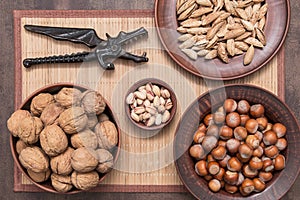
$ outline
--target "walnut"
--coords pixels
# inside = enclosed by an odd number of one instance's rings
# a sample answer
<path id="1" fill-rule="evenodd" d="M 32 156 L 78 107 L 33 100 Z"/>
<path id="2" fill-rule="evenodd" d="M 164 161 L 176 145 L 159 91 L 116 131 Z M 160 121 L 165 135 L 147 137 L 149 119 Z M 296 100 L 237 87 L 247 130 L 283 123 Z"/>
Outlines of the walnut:
<path id="1" fill-rule="evenodd" d="M 18 134 L 18 135 L 24 142 L 29 144 L 33 144 L 37 142 L 39 138 L 39 136 L 43 128 L 43 124 L 39 117 L 27 117 L 23 119 L 19 125 Z"/>
<path id="2" fill-rule="evenodd" d="M 25 168 L 37 173 L 45 172 L 48 170 L 49 166 L 49 159 L 42 149 L 36 146 L 32 147 L 28 147 L 21 151 L 19 157 L 20 162 Z"/>
<path id="3" fill-rule="evenodd" d="M 94 129 L 94 128 L 97 124 L 98 123 L 98 119 L 96 115 L 88 115 L 88 119 L 87 126 L 89 129 Z"/>
<path id="4" fill-rule="evenodd" d="M 104 113 L 103 113 L 99 115 L 98 118 L 99 123 L 104 121 L 108 121 L 109 119 L 109 117 Z"/>
<path id="5" fill-rule="evenodd" d="M 14 112 L 7 121 L 7 126 L 9 130 L 14 137 L 18 137 L 18 131 L 20 123 L 26 118 L 31 117 L 31 115 L 29 111 L 25 110 L 18 110 Z"/>
<path id="6" fill-rule="evenodd" d="M 79 172 L 88 172 L 93 170 L 97 167 L 98 163 L 98 159 L 95 150 L 89 148 L 83 147 L 77 149 L 72 153 L 71 160 L 71 164 L 74 170 L 78 171 Z"/>
<path id="7" fill-rule="evenodd" d="M 98 123 L 95 128 L 95 132 L 98 138 L 98 144 L 99 148 L 106 149 L 108 150 L 112 148 L 117 145 L 118 141 L 118 132 L 115 125 L 110 121 L 103 121 L 105 122 Z"/>
<path id="8" fill-rule="evenodd" d="M 70 88 L 64 87 L 66 88 L 62 88 L 56 95 L 55 98 L 58 103 L 62 106 L 66 108 L 70 108 L 72 106 L 79 106 L 80 104 L 81 97 L 82 93 L 81 91 L 75 88 Z"/>
<path id="9" fill-rule="evenodd" d="M 100 114 L 105 110 L 106 104 L 104 99 L 102 95 L 98 92 L 91 90 L 86 90 L 82 95 L 81 105 L 84 109 L 87 114 Z"/>
<path id="10" fill-rule="evenodd" d="M 86 173 L 82 173 L 75 171 L 74 171 L 71 176 L 71 180 L 74 186 L 79 189 L 84 190 L 88 190 L 92 188 L 97 186 L 99 182 L 99 176 L 97 172 L 95 171 L 88 172 Z"/>
<path id="11" fill-rule="evenodd" d="M 63 131 L 59 126 L 52 124 L 54 125 L 47 126 L 44 128 L 40 135 L 40 143 L 42 148 L 45 152 L 47 154 L 50 156 L 55 156 L 63 152 L 67 149 L 68 145 L 68 140 L 66 135 Z"/>
<path id="12" fill-rule="evenodd" d="M 55 101 L 53 96 L 49 93 L 40 93 L 32 99 L 30 106 L 30 110 L 33 115 L 38 116 L 42 113 L 46 106 L 47 106 Z"/>
<path id="13" fill-rule="evenodd" d="M 36 182 L 41 183 L 39 182 L 43 182 L 47 180 L 48 180 L 49 177 L 51 173 L 51 170 L 49 169 L 46 170 L 48 171 L 37 173 L 32 171 L 28 169 L 27 171 L 29 176 Z"/>
<path id="14" fill-rule="evenodd" d="M 73 187 L 71 179 L 71 177 L 69 176 L 60 175 L 53 173 L 51 176 L 51 181 L 52 185 L 58 192 L 62 192 L 64 193 L 70 191 Z"/>
<path id="15" fill-rule="evenodd" d="M 104 149 L 98 149 L 97 151 L 96 149 L 97 156 L 98 154 L 98 159 L 99 163 L 96 169 L 98 172 L 103 173 L 107 173 L 112 169 L 113 165 L 113 155 L 108 151 Z"/>
<path id="16" fill-rule="evenodd" d="M 84 129 L 84 130 L 78 133 L 72 135 L 71 138 L 71 143 L 74 148 L 86 147 L 90 148 L 95 149 L 98 147 L 98 143 L 96 134 L 92 131 L 89 129 Z"/>
<path id="17" fill-rule="evenodd" d="M 54 173 L 62 175 L 69 175 L 73 170 L 73 169 L 71 165 L 71 156 L 74 151 L 74 149 L 70 147 L 68 147 L 66 151 L 59 155 L 51 158 L 50 163 L 51 168 Z"/>
<path id="18" fill-rule="evenodd" d="M 78 107 L 72 107 L 62 112 L 64 113 L 61 113 L 58 119 L 58 122 L 61 127 L 66 133 L 71 134 L 77 133 L 84 129 L 85 128 L 87 124 L 88 118 L 83 109 L 84 108 Z"/>
<path id="19" fill-rule="evenodd" d="M 41 114 L 40 118 L 43 122 L 45 126 L 47 125 L 51 125 L 55 123 L 55 122 L 58 118 L 61 113 L 65 110 L 64 108 L 59 105 L 61 104 L 56 103 L 52 103 L 48 105 L 47 105 Z"/>
<path id="20" fill-rule="evenodd" d="M 19 139 L 16 143 L 16 151 L 19 155 L 21 151 L 27 147 L 28 147 L 28 143 L 27 145 L 23 140 Z"/>

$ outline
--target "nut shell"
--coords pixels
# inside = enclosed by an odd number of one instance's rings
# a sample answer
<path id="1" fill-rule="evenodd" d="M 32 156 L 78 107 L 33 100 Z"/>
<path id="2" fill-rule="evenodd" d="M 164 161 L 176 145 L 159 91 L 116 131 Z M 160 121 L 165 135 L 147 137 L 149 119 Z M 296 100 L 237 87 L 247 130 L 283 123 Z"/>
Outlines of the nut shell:
<path id="1" fill-rule="evenodd" d="M 58 119 L 59 124 L 64 131 L 69 134 L 73 134 L 79 132 L 85 128 L 87 124 L 88 120 L 88 118 L 83 108 L 79 107 L 73 107 L 71 108 L 70 108 L 61 113 Z"/>
<path id="2" fill-rule="evenodd" d="M 45 172 L 48 170 L 49 166 L 49 160 L 48 158 L 41 148 L 35 146 L 33 147 L 28 147 L 21 151 L 19 158 L 20 162 L 25 168 L 37 173 Z"/>
<path id="3" fill-rule="evenodd" d="M 38 173 L 32 171 L 28 169 L 27 171 L 29 176 L 36 182 L 38 182 L 38 183 L 46 181 L 50 177 L 51 171 L 49 168 L 47 171 Z"/>
<path id="4" fill-rule="evenodd" d="M 50 156 L 55 156 L 63 152 L 67 149 L 68 145 L 68 140 L 66 135 L 60 127 L 56 125 L 52 125 L 45 127 L 43 131 L 41 132 L 40 137 L 40 143 L 42 148 L 45 152 L 47 154 Z"/>
<path id="5" fill-rule="evenodd" d="M 32 99 L 30 106 L 30 110 L 32 114 L 36 116 L 40 116 L 43 111 L 47 106 L 55 101 L 54 96 L 49 93 L 40 93 Z"/>
<path id="6" fill-rule="evenodd" d="M 95 150 L 88 148 L 82 147 L 77 149 L 72 153 L 71 158 L 71 164 L 73 169 L 79 172 L 89 172 L 93 170 L 97 167 L 98 163 L 98 158 L 97 154 Z"/>
<path id="7" fill-rule="evenodd" d="M 81 105 L 84 109 L 87 114 L 94 114 L 98 115 L 102 113 L 105 109 L 106 105 L 105 101 L 102 95 L 98 92 L 91 90 L 86 90 L 82 95 Z"/>
<path id="8" fill-rule="evenodd" d="M 74 148 L 86 147 L 94 149 L 97 149 L 98 145 L 98 142 L 96 134 L 91 130 L 89 129 L 84 129 L 84 130 L 78 133 L 73 134 L 71 137 L 71 143 Z"/>
<path id="9" fill-rule="evenodd" d="M 98 140 L 98 144 L 99 148 L 106 149 L 108 150 L 111 149 L 117 145 L 118 141 L 118 132 L 116 127 L 115 124 L 110 121 L 103 121 L 105 122 L 98 123 L 95 128 L 95 132 L 97 136 Z"/>
<path id="10" fill-rule="evenodd" d="M 78 106 L 80 105 L 80 101 L 82 96 L 82 92 L 79 90 L 75 88 L 70 88 L 64 87 L 66 88 L 62 88 L 57 94 L 56 97 L 56 101 L 62 106 L 66 108 L 68 108 L 72 106 Z"/>
<path id="11" fill-rule="evenodd" d="M 16 136 L 17 138 L 18 134 L 19 127 L 22 121 L 26 118 L 31 117 L 31 114 L 26 110 L 18 110 L 14 112 L 7 121 L 7 125 L 8 129 L 15 138 Z"/>
<path id="12" fill-rule="evenodd" d="M 53 103 L 48 105 L 47 105 L 41 114 L 40 118 L 43 122 L 45 126 L 47 125 L 51 125 L 55 123 L 61 113 L 65 110 L 64 108 L 60 106 L 61 105 L 57 103 Z"/>
<path id="13" fill-rule="evenodd" d="M 50 163 L 51 168 L 54 173 L 62 175 L 69 175 L 73 170 L 73 169 L 71 165 L 71 156 L 74 151 L 74 149 L 70 147 L 68 147 L 66 151 L 59 155 L 51 158 Z"/>
<path id="14" fill-rule="evenodd" d="M 53 173 L 51 176 L 51 182 L 53 187 L 59 192 L 65 193 L 66 192 L 70 191 L 73 187 L 71 179 L 71 177 L 69 176 L 60 175 Z"/>
<path id="15" fill-rule="evenodd" d="M 98 154 L 98 159 L 99 163 L 97 167 L 96 166 L 96 171 L 97 171 L 104 174 L 105 173 L 107 173 L 112 169 L 113 165 L 113 155 L 108 151 L 104 149 L 98 149 L 97 151 L 96 149 L 97 156 Z"/>
<path id="16" fill-rule="evenodd" d="M 77 189 L 86 190 L 90 189 L 97 186 L 99 181 L 99 176 L 97 172 L 95 171 L 88 172 L 86 173 L 82 173 L 75 171 L 74 171 L 71 176 L 71 179 L 72 183 Z"/>
<path id="17" fill-rule="evenodd" d="M 37 142 L 39 138 L 39 136 L 43 128 L 43 124 L 41 120 L 37 117 L 26 117 L 28 118 L 24 118 L 20 124 L 18 132 L 18 136 L 26 143 L 31 144 L 33 144 Z"/>

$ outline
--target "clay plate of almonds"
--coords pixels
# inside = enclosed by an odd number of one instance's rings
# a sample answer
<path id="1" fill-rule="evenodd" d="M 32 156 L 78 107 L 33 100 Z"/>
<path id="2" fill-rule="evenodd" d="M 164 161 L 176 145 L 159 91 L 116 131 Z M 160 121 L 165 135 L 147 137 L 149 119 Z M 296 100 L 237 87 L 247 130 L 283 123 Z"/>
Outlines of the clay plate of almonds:
<path id="1" fill-rule="evenodd" d="M 281 47 L 284 42 L 288 31 L 290 20 L 290 4 L 289 0 L 280 0 L 276 1 L 266 0 L 249 0 L 241 1 L 219 0 L 156 0 L 155 9 L 155 21 L 159 37 L 168 54 L 175 62 L 188 71 L 198 76 L 209 79 L 220 80 L 230 80 L 246 76 L 258 70 L 264 66 L 274 57 Z"/>
<path id="2" fill-rule="evenodd" d="M 174 142 L 174 157 L 176 168 L 180 178 L 187 189 L 198 199 L 280 199 L 288 191 L 295 181 L 299 173 L 299 160 L 300 140 L 299 135 L 300 131 L 298 122 L 291 111 L 285 103 L 269 91 L 253 85 L 240 85 L 232 84 L 217 88 L 198 97 L 188 108 L 183 115 L 181 121 L 177 127 Z"/>
<path id="3" fill-rule="evenodd" d="M 7 119 L 7 126 L 10 132 L 10 144 L 13 157 L 15 162 L 20 170 L 30 181 L 43 190 L 54 193 L 72 194 L 90 190 L 98 185 L 112 169 L 119 155 L 120 139 L 120 129 L 116 118 L 110 105 L 100 93 L 84 86 L 76 85 L 69 83 L 58 83 L 40 88 L 27 97 L 16 111 Z"/>

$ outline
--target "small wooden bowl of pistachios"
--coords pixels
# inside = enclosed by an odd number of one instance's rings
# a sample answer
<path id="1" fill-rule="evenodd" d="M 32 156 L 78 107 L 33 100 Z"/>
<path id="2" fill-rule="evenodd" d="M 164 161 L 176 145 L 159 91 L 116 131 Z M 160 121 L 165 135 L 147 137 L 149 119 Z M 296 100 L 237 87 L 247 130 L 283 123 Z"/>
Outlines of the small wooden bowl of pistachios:
<path id="1" fill-rule="evenodd" d="M 125 97 L 125 110 L 126 114 L 132 123 L 138 127 L 142 129 L 150 131 L 162 129 L 165 126 L 170 123 L 176 113 L 177 105 L 176 95 L 172 89 L 168 84 L 161 80 L 153 78 L 148 78 L 138 81 L 132 85 L 128 91 Z"/>

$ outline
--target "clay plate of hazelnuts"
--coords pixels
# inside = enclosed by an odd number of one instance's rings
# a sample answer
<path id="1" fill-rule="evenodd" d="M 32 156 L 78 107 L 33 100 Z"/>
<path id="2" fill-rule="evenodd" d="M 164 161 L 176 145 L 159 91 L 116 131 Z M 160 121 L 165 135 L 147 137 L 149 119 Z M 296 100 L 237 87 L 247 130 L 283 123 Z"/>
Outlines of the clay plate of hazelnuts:
<path id="1" fill-rule="evenodd" d="M 265 89 L 251 85 L 238 85 L 232 84 L 212 90 L 198 97 L 183 114 L 182 119 L 177 128 L 174 143 L 174 160 L 180 179 L 193 196 L 199 199 L 279 199 L 291 188 L 299 173 L 300 145 L 299 124 L 291 111 L 286 104 L 275 95 Z"/>

